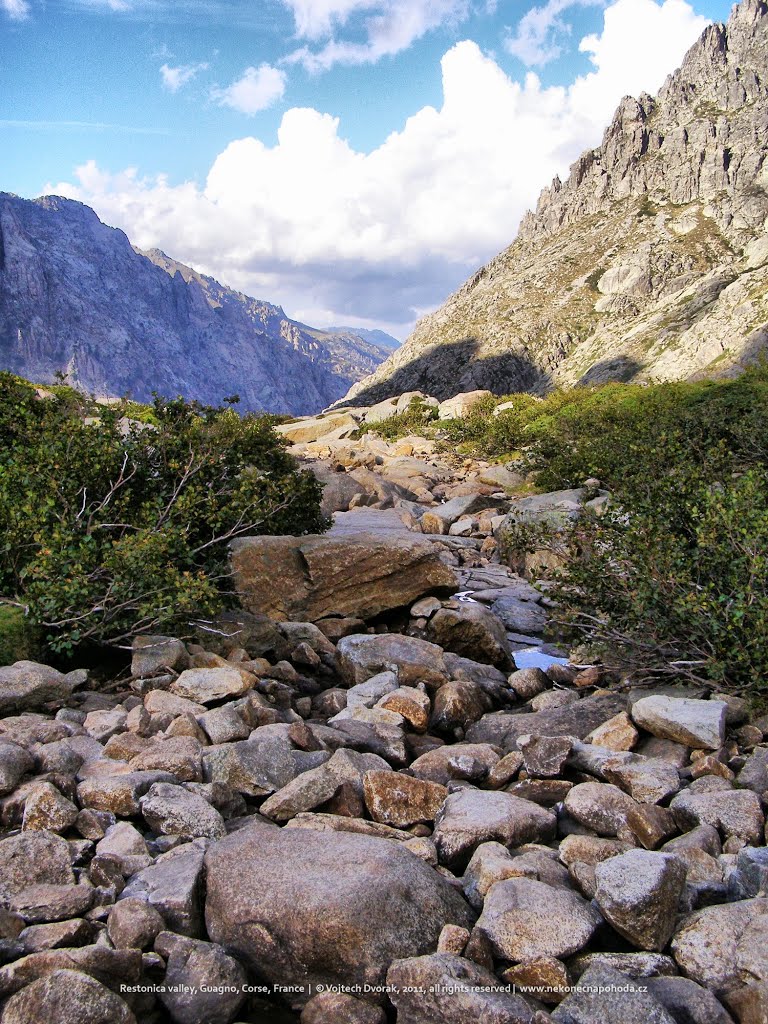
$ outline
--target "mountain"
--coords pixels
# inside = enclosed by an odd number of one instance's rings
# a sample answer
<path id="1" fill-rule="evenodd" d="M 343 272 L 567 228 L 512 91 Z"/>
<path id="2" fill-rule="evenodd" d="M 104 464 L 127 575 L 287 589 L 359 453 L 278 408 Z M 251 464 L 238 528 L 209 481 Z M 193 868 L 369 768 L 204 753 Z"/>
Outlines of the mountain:
<path id="1" fill-rule="evenodd" d="M 66 373 L 71 384 L 100 396 L 129 395 L 147 401 L 155 390 L 167 396 L 181 395 L 209 404 L 219 404 L 226 395 L 240 394 L 240 410 L 262 410 L 299 415 L 316 412 L 342 397 L 353 382 L 373 370 L 386 354 L 360 336 L 315 330 L 288 318 L 280 307 L 241 294 L 155 250 L 144 252 L 132 247 L 124 232 L 104 225 L 92 209 L 57 196 L 29 201 L 0 192 L 0 367 L 40 382 L 51 382 L 57 372 Z"/>
<path id="2" fill-rule="evenodd" d="M 762 0 L 743 0 L 726 24 L 710 25 L 655 97 L 624 98 L 599 147 L 581 154 L 564 183 L 557 179 L 541 195 L 535 212 L 525 215 L 514 243 L 475 274 L 438 311 L 422 319 L 404 345 L 369 377 L 353 386 L 345 401 L 366 405 L 414 389 L 442 399 L 480 387 L 502 393 L 608 380 L 674 379 L 735 372 L 768 345 L 768 9 Z"/>
<path id="3" fill-rule="evenodd" d="M 394 351 L 400 347 L 401 342 L 391 335 L 379 329 L 365 329 L 350 327 L 329 327 L 327 331 L 347 336 L 357 336 L 374 345 L 378 348 L 386 352 Z"/>

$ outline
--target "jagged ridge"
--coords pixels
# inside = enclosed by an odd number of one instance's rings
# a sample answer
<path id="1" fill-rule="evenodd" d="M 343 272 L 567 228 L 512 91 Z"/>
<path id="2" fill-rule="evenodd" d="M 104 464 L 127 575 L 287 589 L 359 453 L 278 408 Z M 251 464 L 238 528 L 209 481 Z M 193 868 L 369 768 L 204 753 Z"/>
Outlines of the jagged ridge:
<path id="1" fill-rule="evenodd" d="M 216 405 L 233 392 L 241 395 L 241 409 L 300 414 L 315 412 L 342 396 L 352 382 L 379 365 L 387 353 L 359 336 L 343 336 L 310 328 L 289 319 L 281 308 L 234 291 L 155 250 L 144 253 L 132 247 L 124 232 L 105 226 L 88 206 L 55 196 L 30 201 L 0 193 L 0 366 L 41 382 L 52 381 L 57 371 L 66 373 L 73 384 L 101 396 L 129 394 L 146 401 L 154 390 Z"/>
<path id="2" fill-rule="evenodd" d="M 421 390 L 440 398 L 481 387 L 500 393 L 611 379 L 664 379 L 734 371 L 765 347 L 768 337 L 768 239 L 765 234 L 768 211 L 768 9 L 762 0 L 744 0 L 727 23 L 709 26 L 655 98 L 623 99 L 599 147 L 581 154 L 564 183 L 557 179 L 541 194 L 536 211 L 523 218 L 516 241 L 466 282 L 437 312 L 423 319 L 401 349 L 368 378 L 353 386 L 347 398 L 357 404 L 373 403 L 407 390 Z"/>

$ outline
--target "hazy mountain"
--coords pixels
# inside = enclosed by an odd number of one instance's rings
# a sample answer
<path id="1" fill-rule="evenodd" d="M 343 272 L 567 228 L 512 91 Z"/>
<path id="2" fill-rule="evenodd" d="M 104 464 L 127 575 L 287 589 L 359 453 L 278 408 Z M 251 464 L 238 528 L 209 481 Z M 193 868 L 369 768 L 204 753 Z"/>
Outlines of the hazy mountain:
<path id="1" fill-rule="evenodd" d="M 386 354 L 362 338 L 314 330 L 289 319 L 280 307 L 241 294 L 155 250 L 145 253 L 133 248 L 123 232 L 103 224 L 91 208 L 56 196 L 30 201 L 0 192 L 0 366 L 40 382 L 52 381 L 57 371 L 65 373 L 73 384 L 101 396 L 130 394 L 140 400 L 149 400 L 154 389 L 167 396 L 181 395 L 215 405 L 233 392 L 241 395 L 240 409 L 302 414 L 316 412 L 342 396 L 354 381 L 373 370 Z"/>
<path id="2" fill-rule="evenodd" d="M 599 147 L 581 154 L 564 183 L 557 179 L 541 194 L 536 211 L 525 216 L 514 243 L 466 282 L 437 312 L 422 319 L 409 339 L 373 375 L 352 387 L 347 399 L 361 405 L 417 388 L 440 398 L 481 387 L 502 393 L 584 381 L 679 378 L 735 371 L 767 346 L 768 336 L 768 9 L 762 0 L 746 0 L 732 12 L 729 23 L 709 26 L 656 96 L 623 99 Z"/>

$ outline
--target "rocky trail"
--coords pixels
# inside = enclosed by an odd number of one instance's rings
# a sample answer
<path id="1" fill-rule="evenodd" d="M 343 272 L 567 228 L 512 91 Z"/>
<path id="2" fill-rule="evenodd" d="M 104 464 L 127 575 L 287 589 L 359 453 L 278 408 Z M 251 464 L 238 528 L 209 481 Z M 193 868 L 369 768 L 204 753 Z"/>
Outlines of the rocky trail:
<path id="1" fill-rule="evenodd" d="M 575 490 L 534 496 L 510 469 L 436 454 L 433 443 L 417 436 L 389 443 L 358 428 L 373 410 L 346 410 L 280 427 L 298 454 L 326 485 L 324 503 L 335 525 L 323 536 L 243 538 L 232 546 L 232 566 L 243 609 L 197 625 L 190 637 L 136 637 L 129 676 L 104 689 L 79 669 L 66 674 L 28 661 L 0 668 L 0 1024 L 167 1024 L 250 1024 L 298 1020 L 305 1024 L 752 1024 L 768 1020 L 768 857 L 765 810 L 768 793 L 768 717 L 751 716 L 743 699 L 681 684 L 642 688 L 605 677 L 597 666 L 577 666 L 546 643 L 550 602 L 534 585 L 538 567 L 558 554 L 541 550 L 509 566 L 504 526 L 523 520 L 558 522 L 603 509 L 611 499 L 594 480 Z"/>

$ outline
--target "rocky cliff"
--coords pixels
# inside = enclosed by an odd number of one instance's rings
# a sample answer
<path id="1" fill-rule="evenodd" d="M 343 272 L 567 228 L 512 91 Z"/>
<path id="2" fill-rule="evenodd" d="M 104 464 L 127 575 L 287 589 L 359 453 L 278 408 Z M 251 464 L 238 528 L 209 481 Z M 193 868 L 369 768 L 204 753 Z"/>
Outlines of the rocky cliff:
<path id="1" fill-rule="evenodd" d="M 40 382 L 51 382 L 56 372 L 65 372 L 72 384 L 102 396 L 130 394 L 138 400 L 148 400 L 153 390 L 215 404 L 234 392 L 241 396 L 241 409 L 300 414 L 316 411 L 341 397 L 353 381 L 372 371 L 386 356 L 386 351 L 359 336 L 320 331 L 290 320 L 281 308 L 238 293 L 154 250 L 144 253 L 133 248 L 123 232 L 104 225 L 90 208 L 57 196 L 32 201 L 0 193 L 0 367 Z"/>
<path id="2" fill-rule="evenodd" d="M 423 319 L 407 342 L 370 377 L 354 386 L 348 397 L 360 405 L 406 391 L 418 389 L 440 398 L 482 387 L 500 393 L 611 379 L 663 379 L 732 372 L 755 356 L 768 343 L 768 8 L 762 0 L 743 0 L 726 24 L 710 25 L 657 95 L 623 99 L 600 145 L 577 159 L 565 183 L 557 179 L 541 194 L 536 211 L 523 218 L 516 241 L 466 282 L 437 312 Z"/>

